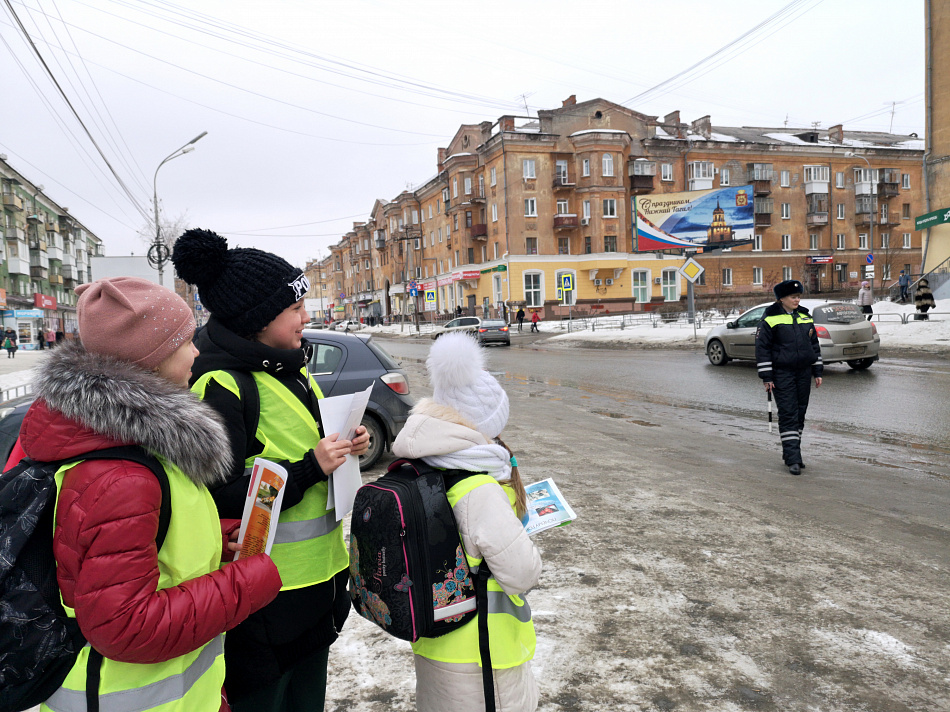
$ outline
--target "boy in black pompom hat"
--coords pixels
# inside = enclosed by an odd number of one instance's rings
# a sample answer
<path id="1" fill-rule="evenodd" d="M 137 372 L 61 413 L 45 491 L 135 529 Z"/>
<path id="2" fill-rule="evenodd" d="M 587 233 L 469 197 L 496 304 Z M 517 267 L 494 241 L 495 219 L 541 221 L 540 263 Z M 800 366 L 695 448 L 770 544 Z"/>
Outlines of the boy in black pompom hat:
<path id="1" fill-rule="evenodd" d="M 226 688 L 233 712 L 285 711 L 298 708 L 320 710 L 324 707 L 328 652 L 349 612 L 347 585 L 348 555 L 336 513 L 327 509 L 328 478 L 349 456 L 365 453 L 370 439 L 361 425 L 352 441 L 338 439 L 338 433 L 323 433 L 317 401 L 324 396 L 307 371 L 301 333 L 309 319 L 303 304 L 309 285 L 303 273 L 275 254 L 251 248 L 228 249 L 226 239 L 210 231 L 194 229 L 184 233 L 175 244 L 171 258 L 181 279 L 196 286 L 211 317 L 194 342 L 200 351 L 192 369 L 192 390 L 222 415 L 229 434 L 232 466 L 226 483 L 211 492 L 222 518 L 241 519 L 249 483 L 248 473 L 257 456 L 282 464 L 289 474 L 271 556 L 285 586 L 274 601 L 229 632 L 225 640 Z"/>
<path id="2" fill-rule="evenodd" d="M 816 387 L 821 387 L 823 367 L 819 342 L 813 319 L 808 310 L 799 304 L 805 288 L 798 280 L 786 280 L 775 285 L 773 290 L 777 301 L 766 309 L 756 332 L 756 358 L 759 377 L 764 381 L 766 390 L 774 394 L 779 416 L 779 431 L 782 445 L 783 459 L 791 474 L 800 475 L 805 466 L 802 459 L 800 444 L 810 393 L 810 379 L 815 378 Z"/>

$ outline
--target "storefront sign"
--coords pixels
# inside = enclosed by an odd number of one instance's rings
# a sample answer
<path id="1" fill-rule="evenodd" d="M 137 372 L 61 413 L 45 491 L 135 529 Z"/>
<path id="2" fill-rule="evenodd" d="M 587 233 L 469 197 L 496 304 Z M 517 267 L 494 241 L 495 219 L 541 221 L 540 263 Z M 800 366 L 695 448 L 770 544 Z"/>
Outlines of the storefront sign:
<path id="1" fill-rule="evenodd" d="M 807 264 L 834 264 L 834 255 L 822 255 L 820 256 L 807 256 Z"/>
<path id="2" fill-rule="evenodd" d="M 43 309 L 56 310 L 57 306 L 56 298 L 38 293 L 34 294 L 34 306 Z"/>
<path id="3" fill-rule="evenodd" d="M 915 220 L 915 230 L 920 230 L 942 224 L 950 222 L 950 209 L 944 208 L 916 217 Z"/>

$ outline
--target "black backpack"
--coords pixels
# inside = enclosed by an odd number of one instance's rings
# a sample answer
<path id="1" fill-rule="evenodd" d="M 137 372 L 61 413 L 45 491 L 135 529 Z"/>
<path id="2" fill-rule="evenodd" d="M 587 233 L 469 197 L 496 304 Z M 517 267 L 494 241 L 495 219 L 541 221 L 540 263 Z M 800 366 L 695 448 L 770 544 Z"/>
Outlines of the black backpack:
<path id="1" fill-rule="evenodd" d="M 157 476 L 162 492 L 157 548 L 161 548 L 168 530 L 171 514 L 169 482 L 163 467 L 154 456 L 137 446 L 122 446 L 91 452 L 55 462 L 37 462 L 27 458 L 0 477 L 0 712 L 15 712 L 28 709 L 46 700 L 61 686 L 86 642 L 74 618 L 67 617 L 61 603 L 52 546 L 56 497 L 55 474 L 61 466 L 82 460 L 99 459 L 129 460 L 147 466 Z M 92 649 L 87 667 L 87 710 L 98 710 L 98 681 L 102 655 Z"/>
<path id="2" fill-rule="evenodd" d="M 383 477 L 358 489 L 352 512 L 349 548 L 349 590 L 353 606 L 358 613 L 395 637 L 409 641 L 445 635 L 469 622 L 479 609 L 479 644 L 487 710 L 494 711 L 494 692 L 488 638 L 487 580 L 492 575 L 484 561 L 475 573 L 469 569 L 454 514 L 445 493 L 455 484 L 477 473 L 459 470 L 437 470 L 418 460 L 401 459 L 392 463 Z"/>

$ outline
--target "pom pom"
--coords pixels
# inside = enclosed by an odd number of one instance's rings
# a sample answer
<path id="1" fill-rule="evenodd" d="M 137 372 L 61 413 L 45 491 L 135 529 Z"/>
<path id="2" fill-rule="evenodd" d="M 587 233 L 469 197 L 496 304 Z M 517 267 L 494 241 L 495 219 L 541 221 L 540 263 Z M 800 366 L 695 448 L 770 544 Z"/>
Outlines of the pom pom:
<path id="1" fill-rule="evenodd" d="M 431 384 L 435 390 L 446 390 L 453 391 L 470 388 L 478 381 L 485 367 L 484 353 L 472 337 L 463 333 L 451 333 L 439 337 L 431 348 L 426 362 Z"/>
<path id="2" fill-rule="evenodd" d="M 212 285 L 225 269 L 228 250 L 228 244 L 225 238 L 209 230 L 191 229 L 181 235 L 174 245 L 171 258 L 179 277 L 187 283 L 198 286 L 200 291 L 203 285 Z"/>

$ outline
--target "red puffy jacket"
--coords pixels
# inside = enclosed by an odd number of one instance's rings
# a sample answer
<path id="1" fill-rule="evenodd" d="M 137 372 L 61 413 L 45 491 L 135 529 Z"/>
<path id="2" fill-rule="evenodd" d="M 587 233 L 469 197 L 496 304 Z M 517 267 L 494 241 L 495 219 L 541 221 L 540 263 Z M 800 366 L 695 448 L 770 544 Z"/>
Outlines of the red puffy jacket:
<path id="1" fill-rule="evenodd" d="M 57 505 L 54 553 L 58 565 L 57 576 L 64 602 L 76 611 L 77 620 L 88 641 L 107 658 L 130 663 L 153 663 L 169 660 L 194 650 L 241 622 L 251 613 L 274 599 L 282 583 L 271 558 L 261 554 L 229 564 L 214 572 L 187 581 L 172 589 L 156 590 L 159 577 L 155 540 L 162 492 L 156 477 L 146 468 L 134 462 L 93 460 L 76 465 L 66 475 Z M 37 400 L 28 412 L 19 437 L 27 455 L 42 462 L 56 460 L 97 449 L 126 444 L 97 433 L 49 408 L 43 400 Z"/>

